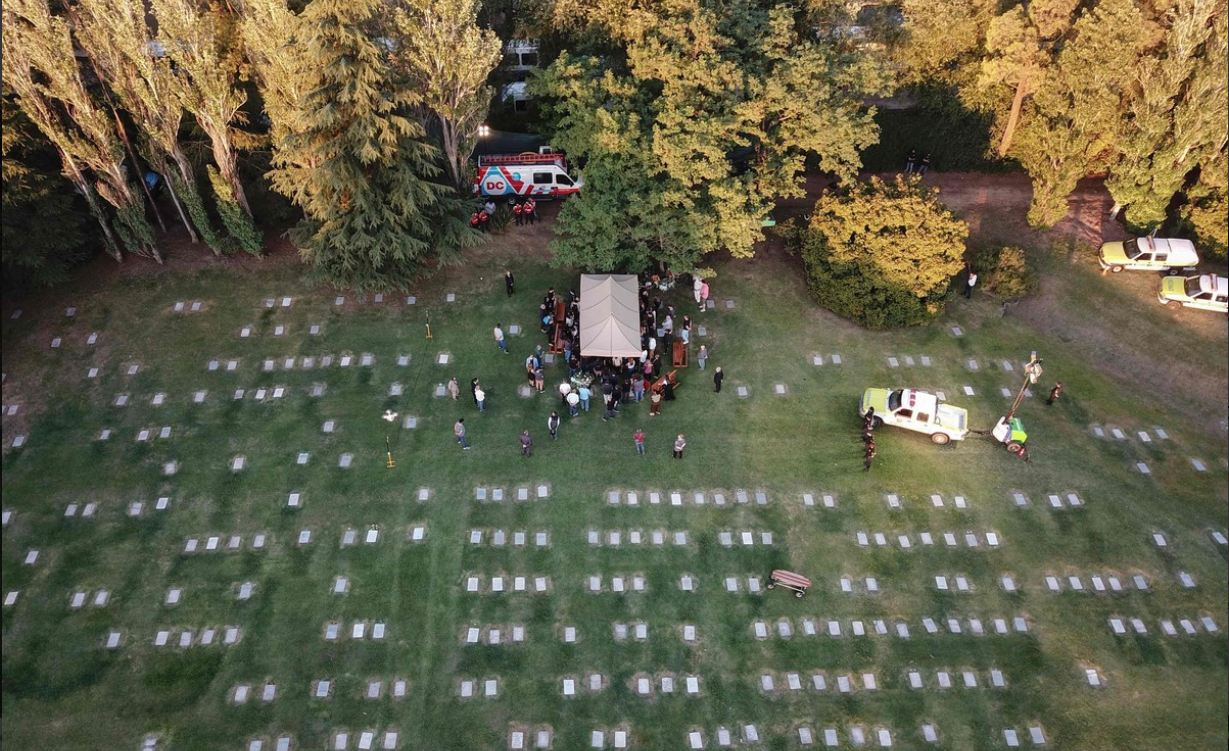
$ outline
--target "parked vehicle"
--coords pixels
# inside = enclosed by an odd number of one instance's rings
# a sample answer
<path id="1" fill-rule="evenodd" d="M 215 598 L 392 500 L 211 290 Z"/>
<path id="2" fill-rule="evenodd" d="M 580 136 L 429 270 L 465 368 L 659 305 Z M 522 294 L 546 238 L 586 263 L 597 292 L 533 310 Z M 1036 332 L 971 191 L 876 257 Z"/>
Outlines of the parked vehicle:
<path id="1" fill-rule="evenodd" d="M 1229 312 L 1229 278 L 1210 275 L 1199 275 L 1185 277 L 1173 276 L 1164 278 L 1157 298 L 1161 303 L 1173 308 L 1189 307 L 1217 311 L 1223 313 Z"/>
<path id="2" fill-rule="evenodd" d="M 565 155 L 551 151 L 550 147 L 542 147 L 537 154 L 532 152 L 514 155 L 479 155 L 474 192 L 484 196 L 510 196 L 519 195 L 549 198 L 562 197 L 578 193 L 583 185 L 583 179 L 569 175 Z"/>
<path id="3" fill-rule="evenodd" d="M 940 401 L 937 395 L 913 389 L 901 389 L 893 390 L 870 388 L 865 391 L 861 401 L 859 414 L 865 417 L 870 408 L 874 408 L 874 424 L 876 428 L 886 424 L 929 435 L 934 444 L 944 445 L 953 440 L 964 440 L 969 433 L 967 410 Z"/>
<path id="4" fill-rule="evenodd" d="M 1099 255 L 1099 262 L 1103 270 L 1107 270 L 1116 273 L 1126 270 L 1148 270 L 1165 271 L 1173 273 L 1187 269 L 1193 271 L 1199 262 L 1199 258 L 1191 241 L 1183 239 L 1171 239 L 1144 237 L 1120 242 L 1110 242 L 1102 245 Z"/>

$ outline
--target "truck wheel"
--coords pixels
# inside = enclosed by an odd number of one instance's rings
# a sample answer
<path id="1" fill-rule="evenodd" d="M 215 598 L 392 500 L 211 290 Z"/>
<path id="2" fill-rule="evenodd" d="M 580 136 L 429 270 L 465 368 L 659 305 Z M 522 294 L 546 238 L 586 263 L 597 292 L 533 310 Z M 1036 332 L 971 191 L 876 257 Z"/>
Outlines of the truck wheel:
<path id="1" fill-rule="evenodd" d="M 931 440 L 938 445 L 947 445 L 951 440 L 949 435 L 944 433 L 936 433 L 931 435 Z"/>
<path id="2" fill-rule="evenodd" d="M 1171 300 L 1166 303 L 1167 307 L 1172 308 L 1170 309 L 1178 310 L 1182 308 L 1182 303 L 1176 300 Z"/>
<path id="3" fill-rule="evenodd" d="M 876 416 L 872 418 L 871 424 L 873 429 L 879 429 L 884 425 L 883 421 L 880 417 Z"/>
<path id="4" fill-rule="evenodd" d="M 1012 441 L 1006 444 L 1006 449 L 1010 452 L 1014 454 L 1018 454 L 1023 447 L 1021 443 L 1014 441 Z"/>
<path id="5" fill-rule="evenodd" d="M 1114 265 L 1109 268 L 1112 273 L 1121 273 L 1125 268 L 1121 265 Z"/>

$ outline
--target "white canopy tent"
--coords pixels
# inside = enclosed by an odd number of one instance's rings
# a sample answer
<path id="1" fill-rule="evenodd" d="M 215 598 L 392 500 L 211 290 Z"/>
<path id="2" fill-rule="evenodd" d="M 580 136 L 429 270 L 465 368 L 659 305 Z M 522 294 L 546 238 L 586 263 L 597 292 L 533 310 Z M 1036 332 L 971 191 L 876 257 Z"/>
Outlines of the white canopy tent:
<path id="1" fill-rule="evenodd" d="M 579 315 L 581 354 L 585 356 L 608 357 L 638 357 L 641 352 L 639 329 L 640 318 L 637 279 L 636 275 L 620 274 L 581 275 Z"/>

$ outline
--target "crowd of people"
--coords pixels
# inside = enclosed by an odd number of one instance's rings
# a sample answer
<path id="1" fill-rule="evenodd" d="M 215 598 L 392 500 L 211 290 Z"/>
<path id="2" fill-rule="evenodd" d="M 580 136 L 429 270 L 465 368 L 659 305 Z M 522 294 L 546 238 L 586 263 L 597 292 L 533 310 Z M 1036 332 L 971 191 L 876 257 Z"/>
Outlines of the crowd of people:
<path id="1" fill-rule="evenodd" d="M 661 276 L 649 277 L 639 289 L 640 356 L 593 357 L 580 354 L 580 297 L 574 289 L 563 296 L 550 287 L 538 307 L 541 333 L 546 337 L 546 345 L 537 344 L 524 363 L 528 387 L 540 394 L 546 392 L 544 365 L 547 351 L 561 357 L 568 374 L 558 385 L 559 403 L 547 419 L 547 429 L 552 440 L 558 440 L 562 414 L 574 419 L 596 407 L 605 422 L 620 417 L 626 405 L 649 401 L 649 417 L 660 416 L 664 403 L 676 400 L 676 379 L 662 362 L 665 355 L 673 366 L 677 341 L 680 355 L 686 361 L 692 337 L 692 318 L 687 312 L 680 315 L 673 305 L 663 301 L 656 291 L 673 287 L 677 280 L 671 275 L 667 286 Z M 709 284 L 698 277 L 690 281 L 699 310 L 704 311 L 710 292 Z M 471 379 L 471 395 L 479 413 L 485 412 L 486 394 L 478 378 Z M 496 323 L 492 332 L 497 349 L 509 355 L 507 336 L 501 323 Z M 464 418 L 454 424 L 454 436 L 463 449 L 470 449 Z M 522 456 L 532 457 L 533 438 L 527 429 L 518 436 Z M 454 375 L 446 385 L 447 394 L 456 402 L 460 396 L 459 380 Z M 515 278 L 510 269 L 504 272 L 505 291 L 510 298 L 516 293 Z M 632 436 L 637 453 L 645 454 L 645 432 L 638 428 Z M 700 370 L 705 369 L 709 354 L 708 346 L 702 344 L 695 356 Z M 681 459 L 687 442 L 680 433 L 673 445 L 672 456 Z M 532 222 L 537 217 L 531 199 L 520 215 Z M 720 392 L 724 375 L 719 367 L 714 374 L 715 391 Z"/>
<path id="2" fill-rule="evenodd" d="M 515 225 L 534 224 L 539 218 L 536 201 L 531 195 L 520 200 L 514 195 L 508 203 Z M 472 213 L 469 222 L 471 228 L 484 232 L 489 232 L 490 224 L 497 211 L 497 206 L 493 199 L 489 198 L 476 211 Z"/>

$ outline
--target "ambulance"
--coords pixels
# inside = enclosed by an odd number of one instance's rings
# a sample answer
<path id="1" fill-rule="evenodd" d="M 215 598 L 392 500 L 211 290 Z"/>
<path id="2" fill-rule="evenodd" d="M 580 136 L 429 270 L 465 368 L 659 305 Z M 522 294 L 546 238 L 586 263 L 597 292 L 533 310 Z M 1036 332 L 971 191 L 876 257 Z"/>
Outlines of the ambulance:
<path id="1" fill-rule="evenodd" d="M 530 152 L 514 155 L 480 155 L 473 193 L 483 196 L 532 196 L 545 199 L 561 198 L 578 193 L 583 185 L 583 179 L 568 174 L 566 158 L 563 154 L 554 152 L 548 147 L 541 147 L 538 153 Z"/>

